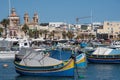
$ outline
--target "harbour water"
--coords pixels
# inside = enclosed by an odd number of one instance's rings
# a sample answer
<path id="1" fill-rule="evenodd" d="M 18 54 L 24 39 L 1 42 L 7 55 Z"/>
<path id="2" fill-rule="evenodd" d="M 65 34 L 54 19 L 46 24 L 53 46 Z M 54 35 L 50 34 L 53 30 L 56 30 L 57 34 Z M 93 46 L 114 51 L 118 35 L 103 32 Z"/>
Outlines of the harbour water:
<path id="1" fill-rule="evenodd" d="M 15 72 L 14 63 L 13 65 L 13 60 L 11 59 L 5 59 L 7 60 L 3 59 L 5 60 L 0 60 L 0 80 L 120 80 L 120 64 L 91 64 L 89 63 L 87 68 L 85 69 L 78 69 L 78 73 L 76 74 L 76 77 L 46 77 L 30 76 L 21 76 Z M 3 67 L 4 64 L 8 64 L 8 67 Z M 79 75 L 78 77 L 77 74 Z M 76 78 L 77 77 L 79 78 Z"/>

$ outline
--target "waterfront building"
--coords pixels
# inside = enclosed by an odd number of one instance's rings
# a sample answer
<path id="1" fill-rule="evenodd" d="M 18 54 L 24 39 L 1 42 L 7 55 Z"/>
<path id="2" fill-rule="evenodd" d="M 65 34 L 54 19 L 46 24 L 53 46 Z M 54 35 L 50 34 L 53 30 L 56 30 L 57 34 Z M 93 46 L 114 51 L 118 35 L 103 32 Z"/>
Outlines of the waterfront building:
<path id="1" fill-rule="evenodd" d="M 11 11 L 11 15 L 10 13 L 8 17 L 9 21 L 9 25 L 7 31 L 7 37 L 12 37 L 10 38 L 14 37 L 17 37 L 19 33 L 18 34 L 20 23 L 20 18 L 16 13 L 16 12 L 15 8 L 12 8 Z"/>
<path id="2" fill-rule="evenodd" d="M 16 12 L 15 8 L 12 8 L 11 11 L 11 13 L 8 17 L 8 18 L 11 22 L 10 21 L 10 25 L 18 26 L 20 23 L 20 18 L 16 13 Z"/>
<path id="3" fill-rule="evenodd" d="M 49 22 L 49 27 L 63 27 L 67 25 L 67 23 L 61 22 Z"/>
<path id="4" fill-rule="evenodd" d="M 29 14 L 26 12 L 24 15 L 23 20 L 24 18 L 24 22 L 21 26 L 21 31 L 22 35 L 21 33 L 22 38 L 25 37 L 29 38 L 28 34 L 27 36 L 23 30 L 22 32 L 22 27 L 23 29 L 24 25 L 27 25 L 28 26 L 30 30 L 39 30 L 40 28 L 39 22 L 39 18 L 37 13 L 34 13 L 32 20 L 30 20 Z M 27 33 L 28 33 L 28 32 L 27 31 Z"/>
<path id="5" fill-rule="evenodd" d="M 118 38 L 118 36 L 120 33 L 120 22 L 114 22 L 116 21 L 109 22 L 111 21 L 105 21 L 103 24 L 103 28 L 97 30 L 97 34 L 98 33 L 100 38 L 104 38 L 113 39 Z"/>
<path id="6" fill-rule="evenodd" d="M 99 22 L 93 22 L 92 25 L 92 30 L 96 32 L 98 28 L 99 30 L 101 26 L 102 28 L 103 24 Z"/>
<path id="7" fill-rule="evenodd" d="M 30 20 L 29 14 L 27 13 L 25 13 L 24 16 L 24 24 L 28 25 L 29 27 L 29 29 L 39 29 L 40 25 L 39 24 L 39 18 L 37 13 L 34 13 L 34 15 L 31 21 Z"/>

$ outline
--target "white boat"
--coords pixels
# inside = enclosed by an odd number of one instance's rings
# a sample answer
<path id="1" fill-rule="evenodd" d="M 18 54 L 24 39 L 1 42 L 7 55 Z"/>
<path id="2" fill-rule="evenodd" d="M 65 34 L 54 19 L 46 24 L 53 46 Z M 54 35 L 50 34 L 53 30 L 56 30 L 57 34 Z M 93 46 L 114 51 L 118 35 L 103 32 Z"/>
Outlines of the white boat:
<path id="1" fill-rule="evenodd" d="M 109 47 L 112 48 L 116 49 L 120 49 L 120 41 L 113 41 L 110 45 Z"/>
<path id="2" fill-rule="evenodd" d="M 120 63 L 120 49 L 113 49 L 105 47 L 98 47 L 93 53 L 89 54 L 87 54 L 87 58 L 88 62 L 95 63 Z"/>
<path id="3" fill-rule="evenodd" d="M 20 51 L 0 51 L 0 59 L 10 59 L 15 57 L 15 53 L 16 54 Z"/>
<path id="4" fill-rule="evenodd" d="M 7 39 L 3 39 L 5 40 L 1 40 L 0 43 L 0 59 L 11 59 L 15 57 L 15 54 L 18 54 L 20 49 L 22 48 L 26 48 L 30 47 L 30 45 L 28 41 L 26 40 L 20 40 L 10 41 Z"/>

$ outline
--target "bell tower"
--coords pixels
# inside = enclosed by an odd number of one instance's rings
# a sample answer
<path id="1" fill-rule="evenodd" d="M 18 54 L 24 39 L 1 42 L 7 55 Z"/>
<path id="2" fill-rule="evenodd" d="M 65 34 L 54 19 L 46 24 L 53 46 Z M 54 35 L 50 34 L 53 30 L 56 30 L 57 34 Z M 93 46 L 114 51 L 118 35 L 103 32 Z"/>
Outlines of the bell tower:
<path id="1" fill-rule="evenodd" d="M 28 24 L 29 22 L 29 17 L 28 13 L 25 13 L 24 16 L 24 24 Z"/>
<path id="2" fill-rule="evenodd" d="M 10 16 L 7 18 L 12 22 L 9 24 L 13 24 L 14 26 L 18 26 L 20 24 L 20 20 L 19 16 L 17 16 L 15 9 L 16 8 L 12 8 Z"/>
<path id="3" fill-rule="evenodd" d="M 33 22 L 36 24 L 38 24 L 38 18 L 39 18 L 37 13 L 34 13 Z"/>

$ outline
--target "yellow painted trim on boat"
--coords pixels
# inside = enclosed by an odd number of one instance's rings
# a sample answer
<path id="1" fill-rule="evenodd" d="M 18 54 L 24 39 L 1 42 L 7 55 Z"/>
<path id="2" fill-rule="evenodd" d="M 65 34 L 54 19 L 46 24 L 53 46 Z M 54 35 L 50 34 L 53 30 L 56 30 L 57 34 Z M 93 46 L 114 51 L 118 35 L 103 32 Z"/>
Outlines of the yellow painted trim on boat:
<path id="1" fill-rule="evenodd" d="M 74 66 L 74 61 L 75 60 L 71 59 L 68 61 L 63 62 L 63 63 L 65 67 L 62 69 L 67 69 L 75 67 Z M 28 66 L 17 63 L 19 62 L 14 61 L 14 63 L 21 66 L 32 67 L 38 67 L 40 66 L 36 66 Z M 57 64 L 55 65 L 50 65 L 53 66 L 57 66 Z M 50 66 L 45 66 L 44 67 L 48 67 Z M 42 66 L 39 67 L 42 67 L 43 67 L 44 66 Z M 59 65 L 59 64 L 58 63 L 58 65 Z"/>
<path id="2" fill-rule="evenodd" d="M 69 64 L 62 69 L 64 70 L 68 70 L 66 69 L 74 68 L 74 60 L 73 59 L 68 63 Z"/>
<path id="3" fill-rule="evenodd" d="M 81 63 L 86 61 L 86 60 L 85 56 L 84 58 L 83 58 L 75 63 L 78 63 L 76 64 Z"/>

